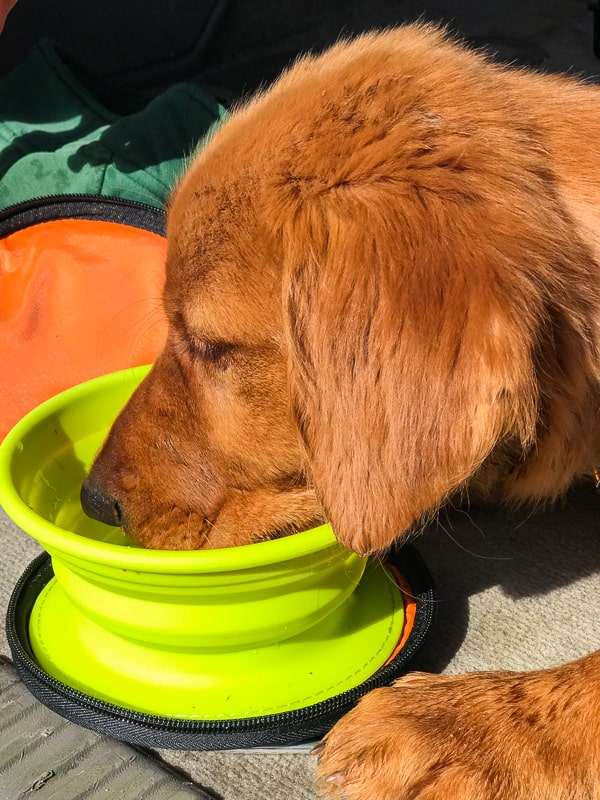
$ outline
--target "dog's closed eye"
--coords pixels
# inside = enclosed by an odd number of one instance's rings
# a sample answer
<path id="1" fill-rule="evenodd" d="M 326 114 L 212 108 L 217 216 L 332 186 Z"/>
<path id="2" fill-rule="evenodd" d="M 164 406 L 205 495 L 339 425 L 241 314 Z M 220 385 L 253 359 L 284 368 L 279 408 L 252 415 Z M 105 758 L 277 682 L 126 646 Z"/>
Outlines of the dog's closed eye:
<path id="1" fill-rule="evenodd" d="M 175 341 L 179 343 L 178 349 L 183 352 L 194 361 L 220 365 L 228 365 L 229 359 L 236 347 L 234 343 L 224 340 L 205 337 L 191 330 L 182 314 L 176 314 L 172 329 L 175 334 Z"/>
<path id="2" fill-rule="evenodd" d="M 235 348 L 235 344 L 225 341 L 213 341 L 201 339 L 197 337 L 189 337 L 186 341 L 186 348 L 191 358 L 195 360 L 199 360 L 217 365 L 226 365 Z"/>

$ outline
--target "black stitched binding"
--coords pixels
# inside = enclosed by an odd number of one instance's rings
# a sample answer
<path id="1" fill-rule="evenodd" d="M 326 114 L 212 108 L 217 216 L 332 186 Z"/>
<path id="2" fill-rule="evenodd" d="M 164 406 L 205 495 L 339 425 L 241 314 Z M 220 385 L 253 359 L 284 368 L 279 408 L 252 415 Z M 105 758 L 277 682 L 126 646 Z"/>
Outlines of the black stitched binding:
<path id="1" fill-rule="evenodd" d="M 44 196 L 12 205 L 0 211 L 0 239 L 24 228 L 40 223 L 64 219 L 81 219 L 114 222 L 142 229 L 165 237 L 165 214 L 163 210 L 137 201 L 91 194 L 68 194 Z"/>

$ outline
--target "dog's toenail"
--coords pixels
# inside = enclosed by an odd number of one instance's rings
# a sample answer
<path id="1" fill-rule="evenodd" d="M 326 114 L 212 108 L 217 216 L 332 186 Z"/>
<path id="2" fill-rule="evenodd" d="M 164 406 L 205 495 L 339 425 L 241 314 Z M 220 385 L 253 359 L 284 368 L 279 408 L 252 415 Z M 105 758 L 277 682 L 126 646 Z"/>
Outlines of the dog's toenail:
<path id="1" fill-rule="evenodd" d="M 346 777 L 346 772 L 339 771 L 332 774 L 326 778 L 326 782 L 329 783 L 340 785 L 343 783 Z"/>
<path id="2" fill-rule="evenodd" d="M 312 755 L 319 755 L 324 750 L 326 746 L 326 742 L 322 741 L 315 745 L 311 748 L 310 753 Z"/>

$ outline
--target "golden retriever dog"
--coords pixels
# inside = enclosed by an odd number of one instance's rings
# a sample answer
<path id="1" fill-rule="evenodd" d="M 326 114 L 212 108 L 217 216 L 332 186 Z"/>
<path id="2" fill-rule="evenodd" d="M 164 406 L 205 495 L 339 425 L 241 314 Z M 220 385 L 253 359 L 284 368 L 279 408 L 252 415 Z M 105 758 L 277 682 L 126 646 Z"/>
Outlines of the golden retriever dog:
<path id="1" fill-rule="evenodd" d="M 168 214 L 168 257 L 164 305 L 170 328 L 165 349 L 114 425 L 82 491 L 88 513 L 122 526 L 149 548 L 227 547 L 291 533 L 328 519 L 342 543 L 362 554 L 378 552 L 422 527 L 448 498 L 481 497 L 514 504 L 558 498 L 576 478 L 592 473 L 600 447 L 600 90 L 583 82 L 499 66 L 428 25 L 414 25 L 338 43 L 323 55 L 304 57 L 268 90 L 237 110 L 195 159 L 174 195 Z M 492 673 L 445 677 L 414 674 L 369 695 L 317 747 L 322 791 L 353 800 L 567 800 L 600 798 L 600 652 L 570 664 L 535 673 Z"/>

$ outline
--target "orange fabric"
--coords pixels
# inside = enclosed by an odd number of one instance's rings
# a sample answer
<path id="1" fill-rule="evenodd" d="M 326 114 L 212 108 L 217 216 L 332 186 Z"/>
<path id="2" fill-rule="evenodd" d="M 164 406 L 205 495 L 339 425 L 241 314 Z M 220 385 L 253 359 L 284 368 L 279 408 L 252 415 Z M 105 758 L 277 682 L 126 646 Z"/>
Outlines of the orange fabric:
<path id="1" fill-rule="evenodd" d="M 384 666 L 391 662 L 398 654 L 405 644 L 413 628 L 416 614 L 416 601 L 409 585 L 406 579 L 395 566 L 388 562 L 385 566 L 389 572 L 391 572 L 402 593 L 404 605 L 404 622 L 401 636 L 393 651 L 385 662 Z"/>
<path id="2" fill-rule="evenodd" d="M 0 439 L 28 411 L 57 392 L 93 377 L 119 369 L 153 361 L 163 346 L 167 329 L 160 300 L 164 274 L 166 241 L 156 234 L 116 223 L 81 220 L 61 220 L 38 224 L 10 235 L 0 242 Z"/>

